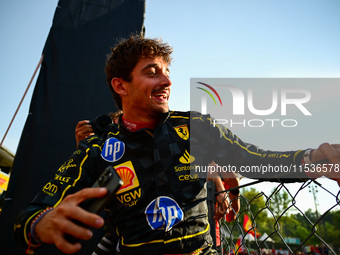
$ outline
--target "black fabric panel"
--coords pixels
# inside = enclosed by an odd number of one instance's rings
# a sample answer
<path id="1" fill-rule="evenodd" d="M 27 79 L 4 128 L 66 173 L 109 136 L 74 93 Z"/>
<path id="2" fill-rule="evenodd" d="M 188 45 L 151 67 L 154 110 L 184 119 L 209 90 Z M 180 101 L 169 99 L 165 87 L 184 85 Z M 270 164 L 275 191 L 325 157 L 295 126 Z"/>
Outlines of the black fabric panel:
<path id="1" fill-rule="evenodd" d="M 2 254 L 24 254 L 24 250 L 13 242 L 13 223 L 16 213 L 27 204 L 44 184 L 77 147 L 74 134 L 75 126 L 79 120 L 95 118 L 98 114 L 106 114 L 116 110 L 112 95 L 107 85 L 104 70 L 106 56 L 110 51 L 110 47 L 117 43 L 117 39 L 128 37 L 131 33 L 142 32 L 145 8 L 145 0 L 60 0 L 53 19 L 53 24 L 47 39 L 43 52 L 44 58 L 33 94 L 29 112 L 16 154 L 11 177 L 7 193 L 7 199 L 0 220 L 0 245 Z M 44 248 L 36 254 L 62 254 L 50 245 Z M 100 237 L 100 232 L 97 238 L 87 244 L 90 248 L 79 254 L 90 254 Z"/>

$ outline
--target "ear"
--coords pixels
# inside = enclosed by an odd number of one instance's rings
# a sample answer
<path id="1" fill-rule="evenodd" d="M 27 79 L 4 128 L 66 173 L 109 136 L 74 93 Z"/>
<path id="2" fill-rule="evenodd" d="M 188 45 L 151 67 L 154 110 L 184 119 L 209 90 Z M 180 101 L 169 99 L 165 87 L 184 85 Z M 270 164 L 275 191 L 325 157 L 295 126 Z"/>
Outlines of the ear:
<path id="1" fill-rule="evenodd" d="M 127 95 L 127 89 L 126 91 L 127 86 L 125 85 L 127 85 L 125 81 L 121 78 L 113 78 L 111 81 L 111 85 L 113 89 L 114 89 L 116 93 L 122 96 Z"/>

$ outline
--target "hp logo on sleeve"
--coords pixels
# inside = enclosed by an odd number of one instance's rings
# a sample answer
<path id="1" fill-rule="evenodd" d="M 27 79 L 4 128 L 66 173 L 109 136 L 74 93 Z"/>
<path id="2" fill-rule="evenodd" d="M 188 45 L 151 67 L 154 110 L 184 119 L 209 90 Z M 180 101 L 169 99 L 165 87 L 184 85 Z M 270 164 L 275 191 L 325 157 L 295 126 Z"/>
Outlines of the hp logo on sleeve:
<path id="1" fill-rule="evenodd" d="M 169 197 L 164 196 L 160 196 L 153 200 L 147 207 L 145 211 L 147 221 L 152 230 L 162 230 L 169 231 L 174 226 L 183 220 L 184 214 L 179 206 L 176 201 Z"/>
<path id="2" fill-rule="evenodd" d="M 110 138 L 106 140 L 104 145 L 102 151 L 101 155 L 103 159 L 109 162 L 113 162 L 117 161 L 123 157 L 125 150 L 125 144 L 121 141 L 115 138 Z"/>

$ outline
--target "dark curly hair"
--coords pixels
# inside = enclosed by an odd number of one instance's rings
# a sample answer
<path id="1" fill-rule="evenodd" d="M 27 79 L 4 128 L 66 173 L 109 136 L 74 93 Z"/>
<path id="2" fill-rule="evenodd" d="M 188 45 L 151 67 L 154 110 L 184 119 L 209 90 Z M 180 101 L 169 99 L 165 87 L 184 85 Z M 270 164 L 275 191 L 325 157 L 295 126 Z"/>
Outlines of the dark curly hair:
<path id="1" fill-rule="evenodd" d="M 140 58 L 145 57 L 157 58 L 161 58 L 170 66 L 171 60 L 172 47 L 167 44 L 168 43 L 163 43 L 161 39 L 151 39 L 145 38 L 141 35 L 134 35 L 127 39 L 122 39 L 115 47 L 111 48 L 111 54 L 107 55 L 107 60 L 105 68 L 107 79 L 107 83 L 112 93 L 116 103 L 119 109 L 122 109 L 122 105 L 120 96 L 115 92 L 111 85 L 112 79 L 116 77 L 121 78 L 129 83 L 132 80 L 131 73 L 133 69 L 137 64 Z"/>

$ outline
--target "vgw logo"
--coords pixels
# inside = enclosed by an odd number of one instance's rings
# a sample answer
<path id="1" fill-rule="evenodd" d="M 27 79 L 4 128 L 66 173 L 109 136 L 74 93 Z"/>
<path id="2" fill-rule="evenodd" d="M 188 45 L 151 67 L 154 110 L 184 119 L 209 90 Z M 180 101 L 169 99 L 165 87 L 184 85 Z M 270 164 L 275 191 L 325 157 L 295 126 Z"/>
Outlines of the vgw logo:
<path id="1" fill-rule="evenodd" d="M 215 88 L 219 87 L 219 91 L 225 90 L 231 93 L 232 99 L 232 112 L 233 116 L 246 116 L 246 109 L 250 113 L 257 116 L 267 116 L 271 115 L 280 109 L 280 116 L 287 116 L 287 106 L 290 105 L 295 106 L 305 116 L 311 116 L 311 114 L 304 105 L 309 102 L 311 98 L 311 92 L 305 89 L 293 88 L 284 88 L 279 91 L 278 89 L 272 89 L 271 106 L 266 109 L 257 109 L 254 105 L 254 98 L 253 89 L 249 88 L 246 95 L 244 93 L 240 88 L 230 85 L 218 85 L 214 87 L 205 83 L 197 82 L 197 83 L 205 86 L 206 88 L 196 87 L 206 93 L 201 96 L 201 114 L 208 114 L 207 105 L 207 94 L 211 97 L 216 107 L 217 104 L 213 94 L 214 93 L 220 102 L 222 112 L 222 101 L 220 96 L 217 92 Z M 293 119 L 251 119 L 248 120 L 244 119 L 240 121 L 231 119 L 223 119 L 219 118 L 214 120 L 214 125 L 219 124 L 230 124 L 231 127 L 237 125 L 253 127 L 261 127 L 268 123 L 273 127 L 274 127 L 276 123 L 280 122 L 283 127 L 294 127 L 298 125 L 297 120 Z M 212 94 L 207 88 L 211 89 Z"/>

